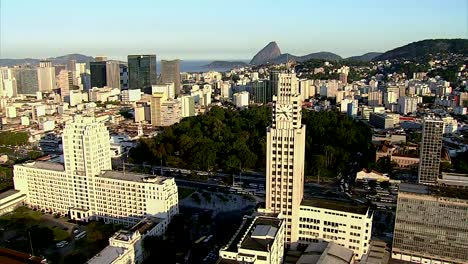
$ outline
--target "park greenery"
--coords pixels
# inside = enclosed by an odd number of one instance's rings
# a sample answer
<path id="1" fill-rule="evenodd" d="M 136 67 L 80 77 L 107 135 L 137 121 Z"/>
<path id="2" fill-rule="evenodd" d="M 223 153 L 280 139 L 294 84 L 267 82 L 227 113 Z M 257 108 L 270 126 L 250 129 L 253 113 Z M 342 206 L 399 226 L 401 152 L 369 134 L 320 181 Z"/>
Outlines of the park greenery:
<path id="1" fill-rule="evenodd" d="M 231 173 L 237 173 L 244 170 L 264 171 L 266 164 L 266 129 L 271 123 L 271 108 L 267 106 L 260 106 L 240 111 L 218 107 L 214 107 L 207 114 L 183 119 L 180 123 L 167 127 L 157 136 L 153 138 L 140 140 L 138 146 L 130 150 L 130 161 L 136 163 L 160 164 L 161 158 L 167 166 L 198 170 L 211 171 L 220 170 Z M 364 124 L 354 120 L 340 113 L 331 111 L 315 112 L 303 109 L 303 122 L 306 126 L 305 165 L 305 176 L 313 176 L 317 175 L 333 177 L 341 172 L 346 173 L 350 164 L 358 153 L 366 160 L 372 160 L 371 130 Z"/>
<path id="2" fill-rule="evenodd" d="M 0 145 L 10 145 L 17 146 L 24 145 L 28 143 L 28 137 L 29 137 L 27 132 L 16 132 L 6 131 L 4 132 L 0 132 Z"/>

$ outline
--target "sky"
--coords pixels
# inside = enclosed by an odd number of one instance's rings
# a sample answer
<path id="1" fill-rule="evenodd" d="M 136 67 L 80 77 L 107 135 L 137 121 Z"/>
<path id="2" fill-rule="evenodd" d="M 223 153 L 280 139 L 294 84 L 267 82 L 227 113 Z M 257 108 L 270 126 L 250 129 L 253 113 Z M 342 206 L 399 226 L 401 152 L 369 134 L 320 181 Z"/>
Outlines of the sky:
<path id="1" fill-rule="evenodd" d="M 128 54 L 157 54 L 158 59 L 208 60 L 249 59 L 258 51 L 271 41 L 276 41 L 282 52 L 300 55 L 322 51 L 329 51 L 344 57 L 363 54 L 367 52 L 383 52 L 419 40 L 434 38 L 468 38 L 468 0 L 397 0 L 387 1 L 365 0 L 268 0 L 170 0 L 83 0 L 77 1 L 37 0 L 0 0 L 0 58 L 44 58 L 76 53 L 92 56 L 104 55 L 111 59 L 125 60 Z"/>

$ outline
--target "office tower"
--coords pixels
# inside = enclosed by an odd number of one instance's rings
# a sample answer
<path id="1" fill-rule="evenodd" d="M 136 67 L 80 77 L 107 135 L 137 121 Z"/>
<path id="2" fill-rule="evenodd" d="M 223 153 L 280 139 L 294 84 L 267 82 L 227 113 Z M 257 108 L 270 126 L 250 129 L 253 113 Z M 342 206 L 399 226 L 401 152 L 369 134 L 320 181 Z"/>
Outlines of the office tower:
<path id="1" fill-rule="evenodd" d="M 106 84 L 105 86 L 113 88 L 120 88 L 120 65 L 118 62 L 114 61 L 107 61 L 106 64 Z"/>
<path id="2" fill-rule="evenodd" d="M 266 179 L 266 209 L 275 213 L 280 213 L 286 218 L 285 237 L 285 242 L 289 244 L 293 247 L 297 244 L 298 238 L 298 232 L 299 208 L 303 197 L 304 177 L 305 125 L 301 125 L 301 116 L 302 98 L 299 92 L 297 78 L 294 73 L 276 73 L 272 75 L 272 82 L 277 88 L 277 95 L 273 96 L 274 103 L 271 126 L 267 128 Z"/>
<path id="3" fill-rule="evenodd" d="M 120 64 L 120 88 L 121 90 L 125 90 L 128 89 L 128 69 L 127 65 L 123 64 Z"/>
<path id="4" fill-rule="evenodd" d="M 67 66 L 67 70 L 70 71 L 75 71 L 76 69 L 76 65 L 77 61 L 73 59 L 69 59 L 71 60 L 68 60 Z"/>
<path id="5" fill-rule="evenodd" d="M 426 184 L 436 184 L 439 174 L 440 163 L 442 146 L 443 128 L 443 121 L 437 118 L 433 117 L 426 117 L 423 122 L 423 126 L 422 139 L 420 145 L 420 160 L 418 174 L 418 179 L 419 183 Z"/>
<path id="6" fill-rule="evenodd" d="M 100 59 L 103 59 L 99 57 L 99 61 L 97 56 L 95 62 L 90 62 L 91 83 L 91 87 L 94 88 L 94 87 L 101 88 L 107 86 L 107 69 L 106 71 L 107 62 Z"/>
<path id="7" fill-rule="evenodd" d="M 14 181 L 15 189 L 26 195 L 26 204 L 33 208 L 53 213 L 68 215 L 71 219 L 87 222 L 91 220 L 103 220 L 107 223 L 121 224 L 128 226 L 134 225 L 147 216 L 160 218 L 165 229 L 172 218 L 178 211 L 177 189 L 174 179 L 150 175 L 139 174 L 123 171 L 111 171 L 111 164 L 109 133 L 103 123 L 97 121 L 94 117 L 84 116 L 75 116 L 74 120 L 67 122 L 62 137 L 64 157 L 64 164 L 38 161 L 14 165 Z"/>
<path id="8" fill-rule="evenodd" d="M 100 62 L 102 62 L 107 61 L 107 57 L 105 56 L 96 56 L 95 59 L 95 61 Z"/>
<path id="9" fill-rule="evenodd" d="M 273 97 L 273 93 L 271 85 L 269 85 L 269 81 L 267 80 L 259 80 L 251 83 L 251 92 L 250 90 L 251 100 L 255 103 L 266 104 L 272 102 Z"/>
<path id="10" fill-rule="evenodd" d="M 464 191 L 454 191 L 445 187 L 437 187 L 438 189 L 431 190 L 429 186 L 402 183 L 399 189 L 393 240 L 392 253 L 392 258 L 415 263 L 427 263 L 431 264 L 442 263 L 458 263 L 456 264 L 468 263 L 468 200 L 457 198 L 457 193 L 459 194 Z"/>
<path id="11" fill-rule="evenodd" d="M 180 69 L 180 60 L 176 59 L 171 61 L 165 60 L 161 60 L 161 82 L 164 83 L 174 83 L 176 95 L 177 95 L 181 94 L 181 90 Z"/>
<path id="12" fill-rule="evenodd" d="M 181 109 L 182 107 L 181 117 L 185 117 L 194 116 L 195 114 L 195 104 L 194 99 L 192 96 L 186 95 L 185 96 L 179 97 L 181 101 Z"/>
<path id="13" fill-rule="evenodd" d="M 17 86 L 17 93 L 20 94 L 33 94 L 35 95 L 38 90 L 38 73 L 36 68 L 28 67 L 21 67 L 17 68 L 14 68 L 15 75 Z"/>
<path id="14" fill-rule="evenodd" d="M 54 88 L 55 90 L 55 70 L 50 61 L 40 61 L 39 66 L 37 69 L 38 83 L 38 90 L 42 92 L 51 92 Z"/>
<path id="15" fill-rule="evenodd" d="M 403 114 L 407 115 L 405 114 L 416 112 L 417 108 L 417 105 L 421 98 L 416 96 L 403 96 L 398 99 L 399 111 L 399 113 Z"/>
<path id="16" fill-rule="evenodd" d="M 156 55 L 128 55 L 128 71 L 129 85 L 129 89 L 138 89 L 142 90 L 146 88 L 149 88 L 157 83 L 156 68 Z"/>
<path id="17" fill-rule="evenodd" d="M 373 91 L 368 93 L 368 106 L 377 106 L 382 105 L 382 92 L 380 91 Z"/>
<path id="18" fill-rule="evenodd" d="M 165 93 L 154 93 L 151 98 L 150 100 L 151 106 L 150 105 L 151 116 L 151 123 L 152 127 L 161 126 L 162 122 L 161 113 L 161 106 L 164 101 L 166 101 L 167 97 Z"/>
<path id="19" fill-rule="evenodd" d="M 70 91 L 73 87 L 73 81 L 72 74 L 70 71 L 66 70 L 62 70 L 57 77 L 57 88 L 60 88 L 61 96 L 62 100 L 66 99 L 64 98 L 70 95 Z"/>
<path id="20" fill-rule="evenodd" d="M 227 245 L 221 248 L 219 252 L 219 256 L 221 260 L 216 263 L 242 263 L 271 264 L 282 264 L 284 257 L 284 249 L 285 223 L 284 219 L 280 219 L 275 217 L 263 216 L 258 216 L 254 217 L 250 216 L 244 216 L 243 222 L 234 236 Z"/>
<path id="21" fill-rule="evenodd" d="M 5 97 L 11 98 L 17 95 L 17 84 L 14 72 L 10 68 L 6 67 L 0 67 L 0 97 L 4 98 Z"/>

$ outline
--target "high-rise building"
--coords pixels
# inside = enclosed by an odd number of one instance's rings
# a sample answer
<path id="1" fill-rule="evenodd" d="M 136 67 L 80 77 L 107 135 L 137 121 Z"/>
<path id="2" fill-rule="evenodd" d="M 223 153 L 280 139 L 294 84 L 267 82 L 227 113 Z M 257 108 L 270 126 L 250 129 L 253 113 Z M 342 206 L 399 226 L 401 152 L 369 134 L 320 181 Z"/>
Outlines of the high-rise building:
<path id="1" fill-rule="evenodd" d="M 178 98 L 181 100 L 181 115 L 182 119 L 184 117 L 194 116 L 195 114 L 195 104 L 194 99 L 192 96 L 186 95 Z"/>
<path id="2" fill-rule="evenodd" d="M 152 84 L 153 85 L 157 84 L 156 65 L 156 55 L 128 55 L 128 71 L 129 85 L 129 89 L 138 89 L 142 90 L 146 88 L 150 88 Z"/>
<path id="3" fill-rule="evenodd" d="M 91 87 L 94 88 L 94 87 L 101 88 L 107 86 L 107 62 L 105 61 L 98 61 L 96 58 L 96 61 L 90 62 L 91 83 Z M 111 87 L 114 88 L 116 87 Z"/>
<path id="4" fill-rule="evenodd" d="M 377 106 L 382 105 L 382 92 L 380 91 L 373 91 L 368 93 L 368 106 Z"/>
<path id="5" fill-rule="evenodd" d="M 40 61 L 39 66 L 37 69 L 38 83 L 38 90 L 42 92 L 51 92 L 54 88 L 55 90 L 55 70 L 50 61 Z"/>
<path id="6" fill-rule="evenodd" d="M 258 81 L 253 81 L 251 84 L 250 94 L 251 99 L 254 103 L 265 104 L 272 102 L 274 92 L 273 94 L 272 88 L 269 84 L 268 80 L 256 80 Z"/>
<path id="7" fill-rule="evenodd" d="M 123 90 L 128 89 L 128 68 L 126 64 L 120 64 L 120 89 Z"/>
<path id="8" fill-rule="evenodd" d="M 30 67 L 20 67 L 14 69 L 17 86 L 17 93 L 20 94 L 33 94 L 35 95 L 38 90 L 38 73 L 36 68 Z"/>
<path id="9" fill-rule="evenodd" d="M 176 123 L 180 122 L 181 116 L 181 103 L 179 100 L 173 99 L 168 99 L 161 104 L 161 126 L 170 126 Z"/>
<path id="10" fill-rule="evenodd" d="M 403 96 L 398 99 L 399 111 L 402 114 L 406 114 L 416 112 L 417 108 L 417 104 L 420 102 L 421 98 L 416 96 Z"/>
<path id="11" fill-rule="evenodd" d="M 242 91 L 244 92 L 235 93 L 233 97 L 233 101 L 237 108 L 244 108 L 248 107 L 249 103 L 249 93 L 246 91 Z"/>
<path id="12" fill-rule="evenodd" d="M 416 263 L 438 264 L 443 263 L 458 263 L 456 264 L 468 263 L 468 200 L 457 198 L 461 191 L 454 191 L 445 187 L 437 187 L 437 194 L 432 191 L 428 186 L 402 183 L 399 189 L 393 239 L 392 254 L 392 258 L 409 262 Z"/>
<path id="13" fill-rule="evenodd" d="M 273 96 L 273 100 L 274 104 L 272 118 L 272 124 L 267 130 L 266 200 L 266 209 L 275 213 L 280 213 L 286 218 L 285 235 L 285 242 L 293 246 L 297 245 L 299 232 L 298 233 L 299 210 L 303 196 L 304 180 L 305 125 L 301 125 L 301 116 L 302 98 L 299 92 L 297 78 L 294 73 L 276 73 L 271 75 L 272 79 L 273 87 L 277 87 L 277 95 Z"/>
<path id="14" fill-rule="evenodd" d="M 106 64 L 106 85 L 107 87 L 116 88 L 120 88 L 120 63 L 116 61 L 107 61 Z"/>
<path id="15" fill-rule="evenodd" d="M 57 77 L 57 88 L 60 88 L 61 96 L 62 100 L 69 96 L 70 92 L 70 91 L 73 87 L 73 79 L 72 72 L 71 72 L 67 70 L 61 70 L 58 76 Z"/>
<path id="16" fill-rule="evenodd" d="M 181 94 L 181 90 L 180 69 L 180 60 L 176 59 L 177 60 L 161 60 L 161 82 L 164 83 L 174 83 L 175 91 L 176 95 L 177 95 Z"/>
<path id="17" fill-rule="evenodd" d="M 71 60 L 68 60 L 67 66 L 67 70 L 70 71 L 76 71 L 76 67 L 77 61 L 73 59 L 69 59 Z"/>
<path id="18" fill-rule="evenodd" d="M 420 146 L 420 158 L 418 174 L 418 179 L 419 183 L 428 184 L 436 184 L 439 174 L 441 155 L 442 148 L 443 126 L 443 121 L 437 118 L 433 117 L 426 117 L 423 122 L 423 127 L 422 138 Z"/>
<path id="19" fill-rule="evenodd" d="M 67 215 L 72 219 L 86 222 L 90 220 L 103 220 L 107 223 L 122 224 L 128 226 L 134 225 L 147 216 L 161 218 L 164 229 L 178 210 L 177 188 L 174 179 L 157 176 L 120 171 L 111 171 L 111 162 L 109 133 L 103 123 L 98 121 L 94 117 L 82 116 L 75 116 L 74 120 L 67 123 L 62 136 L 64 159 L 64 164 L 58 163 L 37 161 L 14 165 L 14 181 L 15 189 L 26 195 L 25 203 L 33 208 L 52 213 Z"/>
<path id="20" fill-rule="evenodd" d="M 151 102 L 150 110 L 151 108 L 151 125 L 154 127 L 163 125 L 162 124 L 161 107 L 162 103 L 166 101 L 167 97 L 165 93 L 154 93 L 151 98 L 150 104 Z"/>
<path id="21" fill-rule="evenodd" d="M 6 67 L 0 67 L 0 97 L 6 97 L 10 98 L 16 96 L 17 94 L 17 83 L 14 72 L 10 68 Z"/>

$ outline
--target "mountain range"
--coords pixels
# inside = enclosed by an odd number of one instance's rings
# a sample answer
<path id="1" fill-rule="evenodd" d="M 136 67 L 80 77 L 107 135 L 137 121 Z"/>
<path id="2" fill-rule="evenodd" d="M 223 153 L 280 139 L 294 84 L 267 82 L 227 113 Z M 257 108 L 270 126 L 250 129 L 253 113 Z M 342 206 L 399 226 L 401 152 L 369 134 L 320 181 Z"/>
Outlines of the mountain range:
<path id="1" fill-rule="evenodd" d="M 440 53 L 453 53 L 462 54 L 468 57 L 468 39 L 430 39 L 415 42 L 388 51 L 384 53 L 376 52 L 371 52 L 358 56 L 343 58 L 335 53 L 322 51 L 301 56 L 293 55 L 289 53 L 282 53 L 278 45 L 275 41 L 270 42 L 255 55 L 250 62 L 251 65 L 256 65 L 282 63 L 289 61 L 303 62 L 312 59 L 320 59 L 334 61 L 346 60 L 349 61 L 377 61 L 397 59 L 406 59 L 413 60 Z M 80 63 L 88 63 L 94 60 L 93 57 L 80 54 L 70 54 L 63 56 L 48 58 L 54 64 L 67 64 L 68 60 L 73 59 Z M 37 65 L 39 64 L 40 59 L 24 58 L 26 59 L 0 59 L 0 66 L 9 66 L 26 64 Z M 207 68 L 227 68 L 248 66 L 246 63 L 238 61 L 215 61 L 204 66 Z"/>
<path id="2" fill-rule="evenodd" d="M 66 55 L 57 57 L 46 58 L 46 60 L 50 60 L 54 65 L 61 65 L 59 64 L 65 65 L 67 64 L 69 60 L 76 60 L 76 62 L 81 63 L 89 63 L 90 61 L 94 61 L 94 57 L 84 55 L 80 54 L 70 54 Z M 27 64 L 34 65 L 38 65 L 39 63 L 42 59 L 24 58 L 26 59 L 0 59 L 0 66 L 7 66 L 22 65 Z"/>

